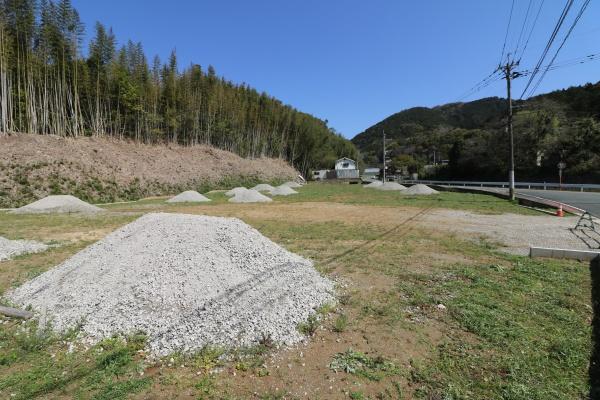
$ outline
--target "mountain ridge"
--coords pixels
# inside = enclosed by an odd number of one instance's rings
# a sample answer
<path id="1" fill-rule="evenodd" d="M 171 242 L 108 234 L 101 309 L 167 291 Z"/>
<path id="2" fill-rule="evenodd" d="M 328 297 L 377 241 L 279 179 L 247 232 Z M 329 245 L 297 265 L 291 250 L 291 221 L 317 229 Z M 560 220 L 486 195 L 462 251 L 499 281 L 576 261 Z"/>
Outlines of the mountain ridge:
<path id="1" fill-rule="evenodd" d="M 424 165 L 433 163 L 433 152 L 437 161 L 444 159 L 449 161 L 448 168 L 437 168 L 432 175 L 436 177 L 473 179 L 503 179 L 507 168 L 508 142 L 505 131 L 507 107 L 506 99 L 498 97 L 489 97 L 467 102 L 456 102 L 430 107 L 413 107 L 393 114 L 356 135 L 351 140 L 360 150 L 366 165 L 381 163 L 381 133 L 385 129 L 387 138 L 391 139 L 390 147 L 393 160 L 392 166 L 407 168 L 414 172 L 424 172 Z M 562 159 L 567 162 L 572 178 L 584 180 L 600 178 L 600 159 L 590 150 L 597 148 L 596 142 L 600 142 L 600 81 L 554 91 L 527 99 L 514 101 L 515 116 L 514 121 L 517 167 L 521 175 L 542 179 L 554 176 L 556 163 Z M 593 142 L 591 147 L 582 144 L 578 149 L 575 144 L 586 140 Z"/>

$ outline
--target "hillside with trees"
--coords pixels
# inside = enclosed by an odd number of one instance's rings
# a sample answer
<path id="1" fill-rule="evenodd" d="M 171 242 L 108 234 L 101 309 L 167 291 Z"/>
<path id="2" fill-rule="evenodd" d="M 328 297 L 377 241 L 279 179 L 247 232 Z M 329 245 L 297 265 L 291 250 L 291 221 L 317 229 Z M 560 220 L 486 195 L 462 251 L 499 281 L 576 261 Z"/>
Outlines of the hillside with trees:
<path id="1" fill-rule="evenodd" d="M 357 135 L 352 141 L 361 150 L 366 165 L 376 165 L 381 163 L 381 138 L 383 129 L 392 142 L 388 145 L 394 169 L 401 168 L 414 172 L 426 173 L 425 165 L 431 165 L 440 164 L 443 159 L 449 164 L 428 170 L 431 178 L 455 179 L 506 180 L 509 148 L 506 127 L 507 99 L 492 97 L 465 103 L 453 103 L 431 108 L 419 107 L 406 110 L 393 115 Z M 558 181 L 557 163 L 563 160 L 567 166 L 565 171 L 566 179 L 572 182 L 598 182 L 600 178 L 600 82 L 552 92 L 514 103 L 515 107 L 514 128 L 516 173 L 519 180 L 533 180 Z"/>
<path id="2" fill-rule="evenodd" d="M 247 158 L 274 157 L 286 160 L 297 169 L 305 173 L 311 168 L 328 167 L 337 156 L 356 157 L 356 150 L 352 144 L 327 126 L 326 122 L 298 110 L 245 84 L 237 84 L 220 77 L 212 66 L 204 67 L 194 64 L 181 70 L 174 50 L 164 63 L 156 56 L 149 61 L 141 43 L 128 42 L 119 48 L 115 34 L 100 23 L 94 27 L 94 35 L 85 56 L 83 50 L 84 27 L 78 13 L 69 0 L 1 0 L 0 8 L 0 134 L 16 132 L 71 137 L 85 136 L 130 139 L 145 143 L 171 143 L 185 145 L 207 145 L 230 151 Z"/>

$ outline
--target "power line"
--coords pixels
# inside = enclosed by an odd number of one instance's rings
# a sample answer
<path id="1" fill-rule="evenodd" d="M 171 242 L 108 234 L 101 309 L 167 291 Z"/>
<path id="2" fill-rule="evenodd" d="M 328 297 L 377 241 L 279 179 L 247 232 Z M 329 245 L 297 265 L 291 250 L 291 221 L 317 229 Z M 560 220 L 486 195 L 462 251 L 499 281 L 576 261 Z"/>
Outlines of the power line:
<path id="1" fill-rule="evenodd" d="M 484 88 L 489 86 L 489 85 L 502 79 L 502 76 L 500 75 L 498 70 L 496 70 L 490 74 L 482 80 L 469 89 L 460 96 L 457 101 L 459 102 L 465 99 L 478 92 Z"/>
<path id="2" fill-rule="evenodd" d="M 533 1 L 534 0 L 529 0 L 528 6 L 526 12 L 520 32 L 515 49 L 514 53 L 515 57 L 518 53 L 519 48 L 521 41 L 529 16 L 530 11 Z"/>
<path id="3" fill-rule="evenodd" d="M 524 54 L 526 50 L 531 38 L 538 20 L 542 10 L 545 0 L 542 0 L 538 9 L 538 11 L 535 18 L 526 41 L 520 55 L 518 58 L 519 62 L 520 61 Z"/>
<path id="4" fill-rule="evenodd" d="M 513 0 L 512 3 L 510 11 L 508 23 L 505 36 L 504 43 L 502 49 L 501 56 L 499 61 L 499 65 L 502 64 L 502 61 L 504 57 L 507 41 L 510 28 L 512 19 L 515 2 L 515 0 Z"/>
<path id="5" fill-rule="evenodd" d="M 588 6 L 591 0 L 585 0 L 579 12 L 574 20 L 571 25 L 568 31 L 559 47 L 556 51 L 552 59 L 538 80 L 536 84 L 530 92 L 529 95 L 530 96 L 538 89 L 540 85 L 547 73 L 550 68 L 551 68 L 559 53 L 568 39 L 583 14 Z"/>
<path id="6" fill-rule="evenodd" d="M 521 100 L 532 83 L 547 55 L 568 13 L 573 4 L 574 0 L 567 0 L 567 1 L 551 35 L 541 56 L 536 65 L 524 90 L 520 97 Z"/>

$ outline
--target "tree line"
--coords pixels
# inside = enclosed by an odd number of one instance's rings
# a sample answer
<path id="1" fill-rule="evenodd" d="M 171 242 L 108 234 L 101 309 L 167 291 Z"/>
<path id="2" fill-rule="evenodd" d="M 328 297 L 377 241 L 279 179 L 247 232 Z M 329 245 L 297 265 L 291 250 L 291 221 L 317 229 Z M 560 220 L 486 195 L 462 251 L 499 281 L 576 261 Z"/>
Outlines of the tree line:
<path id="1" fill-rule="evenodd" d="M 206 144 L 234 152 L 243 157 L 277 157 L 285 159 L 305 174 L 310 168 L 331 167 L 325 164 L 340 156 L 357 157 L 357 152 L 352 144 L 327 126 L 327 122 L 301 112 L 265 93 L 261 93 L 245 84 L 236 84 L 218 76 L 212 65 L 204 68 L 196 64 L 180 69 L 175 51 L 163 63 L 157 55 L 149 62 L 141 44 L 130 41 L 119 47 L 114 32 L 97 22 L 86 56 L 82 50 L 85 30 L 78 13 L 69 0 L 0 0 L 0 133 L 21 132 L 77 137 L 86 136 L 125 138 L 147 143 L 176 143 L 186 145 Z"/>

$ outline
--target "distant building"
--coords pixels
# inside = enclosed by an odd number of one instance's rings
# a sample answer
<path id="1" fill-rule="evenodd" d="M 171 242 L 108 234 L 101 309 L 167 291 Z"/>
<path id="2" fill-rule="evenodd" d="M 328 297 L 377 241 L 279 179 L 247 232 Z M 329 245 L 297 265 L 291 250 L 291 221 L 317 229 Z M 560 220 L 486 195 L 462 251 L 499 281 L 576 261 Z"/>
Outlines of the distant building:
<path id="1" fill-rule="evenodd" d="M 345 157 L 336 161 L 335 166 L 335 175 L 334 179 L 359 179 L 359 172 L 356 161 Z"/>
<path id="2" fill-rule="evenodd" d="M 331 170 L 317 170 L 313 171 L 312 175 L 312 179 L 317 181 L 324 180 L 343 180 L 358 181 L 359 177 L 359 172 L 356 161 L 345 157 L 340 159 L 335 162 L 335 169 Z"/>
<path id="3" fill-rule="evenodd" d="M 381 168 L 376 168 L 372 167 L 370 168 L 365 168 L 361 177 L 363 181 L 371 181 L 378 180 L 381 172 Z"/>
<path id="4" fill-rule="evenodd" d="M 316 170 L 314 171 L 313 172 L 313 177 L 312 175 L 313 180 L 322 180 L 327 179 L 327 172 L 330 170 Z"/>
<path id="5" fill-rule="evenodd" d="M 336 161 L 335 166 L 335 170 L 357 170 L 357 166 L 355 161 L 345 157 Z"/>

